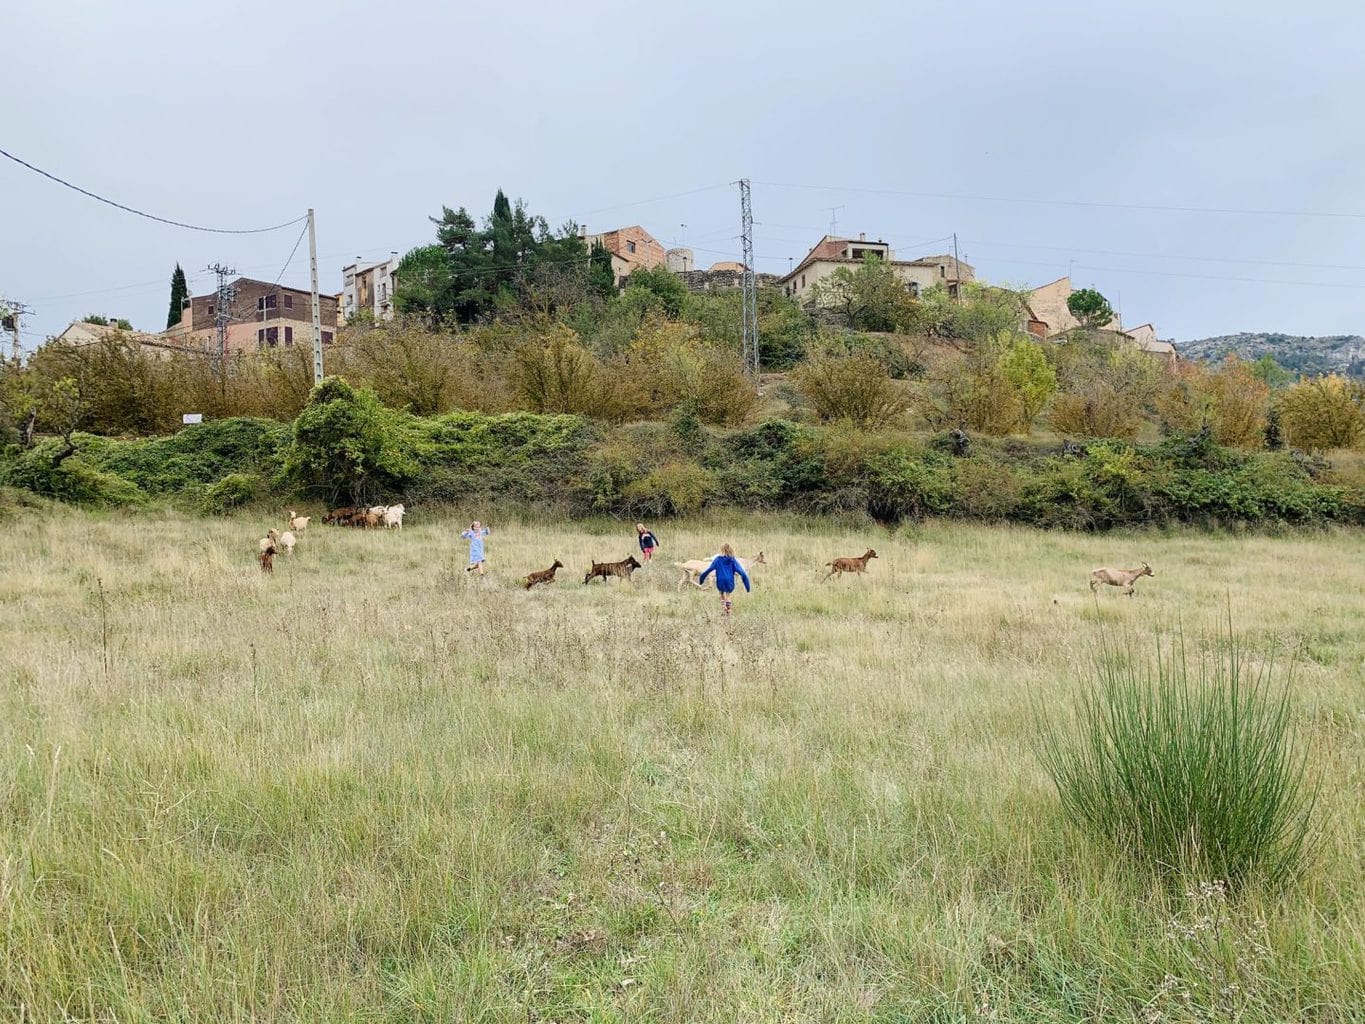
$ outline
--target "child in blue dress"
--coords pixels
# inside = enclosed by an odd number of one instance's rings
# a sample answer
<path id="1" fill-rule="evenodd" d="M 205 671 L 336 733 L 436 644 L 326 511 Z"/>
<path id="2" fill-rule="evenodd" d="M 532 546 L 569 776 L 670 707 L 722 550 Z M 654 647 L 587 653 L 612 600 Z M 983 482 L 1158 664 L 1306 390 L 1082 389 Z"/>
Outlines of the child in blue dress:
<path id="1" fill-rule="evenodd" d="M 474 521 L 469 529 L 462 532 L 461 537 L 469 540 L 469 554 L 466 572 L 477 570 L 478 574 L 483 576 L 485 559 L 484 546 L 484 538 L 489 535 L 489 528 L 483 527 L 479 521 Z"/>

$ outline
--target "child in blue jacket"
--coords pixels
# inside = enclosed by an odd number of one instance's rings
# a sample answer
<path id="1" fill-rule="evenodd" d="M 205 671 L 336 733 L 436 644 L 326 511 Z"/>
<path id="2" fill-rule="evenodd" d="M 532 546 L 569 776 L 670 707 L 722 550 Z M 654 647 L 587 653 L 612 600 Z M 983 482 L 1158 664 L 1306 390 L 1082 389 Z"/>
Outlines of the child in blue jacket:
<path id="1" fill-rule="evenodd" d="M 721 554 L 715 557 L 709 567 L 699 576 L 699 584 L 704 585 L 707 576 L 714 572 L 720 597 L 723 615 L 728 618 L 731 613 L 732 595 L 735 589 L 735 578 L 737 574 L 743 582 L 746 592 L 751 592 L 750 580 L 740 562 L 734 555 L 732 547 L 727 543 L 722 546 Z"/>

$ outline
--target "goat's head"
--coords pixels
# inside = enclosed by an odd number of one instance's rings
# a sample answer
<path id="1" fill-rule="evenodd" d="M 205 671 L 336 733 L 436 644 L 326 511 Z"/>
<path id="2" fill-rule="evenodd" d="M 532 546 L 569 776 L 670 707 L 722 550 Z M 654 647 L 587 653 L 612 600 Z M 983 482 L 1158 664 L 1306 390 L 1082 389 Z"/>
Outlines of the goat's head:
<path id="1" fill-rule="evenodd" d="M 1154 578 L 1154 573 L 1149 565 L 1145 561 L 1142 565 L 1142 569 L 1138 576 L 1148 576 Z"/>
<path id="2" fill-rule="evenodd" d="M 764 552 L 760 550 L 757 555 L 753 560 L 752 564 L 767 564 Z"/>
<path id="3" fill-rule="evenodd" d="M 632 555 L 627 558 L 623 564 L 628 565 L 634 568 L 640 568 L 641 564 L 637 561 L 633 555 Z"/>
<path id="4" fill-rule="evenodd" d="M 564 567 L 562 562 L 556 559 L 550 568 L 551 571 Z"/>
<path id="5" fill-rule="evenodd" d="M 874 549 L 869 548 L 863 557 L 865 561 L 879 557 Z"/>
<path id="6" fill-rule="evenodd" d="M 295 510 L 289 510 L 287 514 L 287 518 L 291 520 L 297 517 L 297 514 Z"/>
<path id="7" fill-rule="evenodd" d="M 272 527 L 268 529 L 267 536 L 272 540 L 279 540 L 279 531 Z"/>

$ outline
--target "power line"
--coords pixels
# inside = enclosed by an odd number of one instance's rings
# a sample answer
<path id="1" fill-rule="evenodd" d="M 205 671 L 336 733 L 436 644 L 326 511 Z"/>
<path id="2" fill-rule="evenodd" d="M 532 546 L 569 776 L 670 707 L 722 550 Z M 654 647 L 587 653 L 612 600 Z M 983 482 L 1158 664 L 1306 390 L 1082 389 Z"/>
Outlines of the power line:
<path id="1" fill-rule="evenodd" d="M 688 196 L 718 189 L 730 187 L 733 183 L 729 182 L 724 182 L 689 190 L 651 198 L 584 211 L 582 215 L 586 217 L 599 213 L 645 205 Z"/>
<path id="2" fill-rule="evenodd" d="M 1209 207 L 1048 199 L 1029 197 L 1012 197 L 955 193 L 940 193 L 904 190 L 866 188 L 762 181 L 754 182 L 768 187 L 919 198 L 1095 208 L 1169 212 L 1270 216 L 1365 219 L 1365 213 L 1337 211 L 1305 211 Z"/>
<path id="3" fill-rule="evenodd" d="M 1150 259 L 1288 267 L 1303 269 L 1357 271 L 1365 271 L 1365 265 L 1344 265 L 1256 259 L 1149 253 L 1045 245 L 974 240 L 971 244 L 1007 248 L 1019 248 L 1061 252 L 1078 252 L 1100 255 Z"/>
<path id="4" fill-rule="evenodd" d="M 306 215 L 275 226 L 249 229 L 232 229 L 214 228 L 177 221 L 148 213 L 112 200 L 76 185 L 58 176 L 40 168 L 0 148 L 0 155 L 52 181 L 105 204 L 150 220 L 185 229 L 218 234 L 254 234 L 270 232 L 290 226 L 306 219 Z"/>

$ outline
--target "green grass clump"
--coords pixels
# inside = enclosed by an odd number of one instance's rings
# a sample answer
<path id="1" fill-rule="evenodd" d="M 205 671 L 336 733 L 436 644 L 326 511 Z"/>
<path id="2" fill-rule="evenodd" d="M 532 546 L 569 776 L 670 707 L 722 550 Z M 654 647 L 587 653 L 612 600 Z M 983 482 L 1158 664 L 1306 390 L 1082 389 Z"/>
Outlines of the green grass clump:
<path id="1" fill-rule="evenodd" d="M 1181 647 L 1146 661 L 1130 652 L 1103 650 L 1097 662 L 1098 688 L 1081 696 L 1078 730 L 1072 735 L 1047 723 L 1038 745 L 1043 765 L 1054 781 L 1066 814 L 1085 831 L 1161 872 L 1224 880 L 1234 886 L 1254 877 L 1276 886 L 1292 881 L 1302 870 L 1310 844 L 1310 817 L 1317 794 L 1306 778 L 1306 754 L 1296 749 L 1288 688 L 1273 683 L 1271 662 L 1250 665 L 1232 636 L 1218 652 L 1191 665 Z"/>

